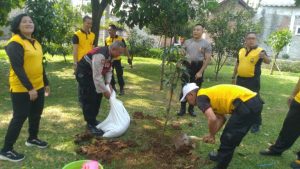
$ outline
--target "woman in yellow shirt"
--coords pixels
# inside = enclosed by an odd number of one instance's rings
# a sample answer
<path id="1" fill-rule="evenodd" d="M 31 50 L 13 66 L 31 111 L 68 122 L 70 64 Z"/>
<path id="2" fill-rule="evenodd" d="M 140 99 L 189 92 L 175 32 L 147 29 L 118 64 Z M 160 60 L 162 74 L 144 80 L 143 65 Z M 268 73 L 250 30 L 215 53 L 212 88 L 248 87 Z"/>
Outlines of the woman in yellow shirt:
<path id="1" fill-rule="evenodd" d="M 29 136 L 25 144 L 27 146 L 36 146 L 40 148 L 47 148 L 48 143 L 39 139 L 38 138 L 38 134 L 41 116 L 44 106 L 44 96 L 49 95 L 50 91 L 49 84 L 42 62 L 43 55 L 42 48 L 39 42 L 32 37 L 35 27 L 31 17 L 26 14 L 21 14 L 16 16 L 11 23 L 11 31 L 13 32 L 13 36 L 8 42 L 5 49 L 10 61 L 9 83 L 13 110 L 13 116 L 9 124 L 5 138 L 4 145 L 0 153 L 0 160 L 6 160 L 15 162 L 23 160 L 25 156 L 13 150 L 13 147 L 19 135 L 24 122 L 28 117 L 29 123 Z"/>

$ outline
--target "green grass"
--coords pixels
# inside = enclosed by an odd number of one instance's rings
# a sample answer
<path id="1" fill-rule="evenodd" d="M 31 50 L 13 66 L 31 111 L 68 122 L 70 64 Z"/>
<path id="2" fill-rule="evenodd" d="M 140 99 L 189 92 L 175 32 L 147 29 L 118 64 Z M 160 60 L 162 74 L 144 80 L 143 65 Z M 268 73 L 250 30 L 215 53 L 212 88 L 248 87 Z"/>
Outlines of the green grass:
<path id="1" fill-rule="evenodd" d="M 15 163 L 0 161 L 0 169 L 58 169 L 63 167 L 67 163 L 84 158 L 83 156 L 77 155 L 74 151 L 75 146 L 73 142 L 74 135 L 83 131 L 85 127 L 81 111 L 78 105 L 77 98 L 77 84 L 74 78 L 70 56 L 66 64 L 62 57 L 57 56 L 48 58 L 49 62 L 46 68 L 51 85 L 51 96 L 47 98 L 41 124 L 39 137 L 48 141 L 52 145 L 47 149 L 43 150 L 25 147 L 24 143 L 28 135 L 27 131 L 28 125 L 26 121 L 15 146 L 16 150 L 26 155 L 26 159 L 20 163 Z M 284 169 L 288 168 L 290 161 L 294 160 L 296 152 L 300 146 L 298 142 L 280 158 L 263 157 L 258 154 L 259 150 L 267 148 L 269 143 L 274 142 L 278 134 L 287 111 L 286 100 L 297 81 L 299 75 L 292 73 L 284 73 L 280 74 L 276 72 L 273 76 L 268 75 L 270 70 L 263 70 L 261 94 L 266 103 L 263 112 L 263 126 L 261 132 L 257 134 L 248 134 L 243 141 L 240 147 L 237 148 L 233 159 L 230 165 L 230 169 L 250 169 L 261 168 Z M 142 111 L 146 114 L 163 117 L 167 101 L 167 91 L 159 91 L 159 71 L 160 61 L 155 59 L 135 57 L 134 62 L 134 68 L 130 69 L 128 65 L 124 63 L 126 87 L 126 95 L 120 98 L 130 114 L 136 111 Z M 2 146 L 7 128 L 12 112 L 10 97 L 8 90 L 7 77 L 9 67 L 3 50 L 0 50 L 0 145 Z M 188 116 L 181 118 L 173 117 L 171 121 L 176 121 L 182 124 L 183 131 L 191 135 L 201 136 L 207 133 L 207 123 L 203 115 L 199 110 L 197 118 L 192 118 Z M 213 80 L 214 76 L 213 68 L 211 65 L 205 73 L 205 80 L 204 87 L 222 83 L 230 83 L 233 67 L 227 66 L 221 70 L 220 77 L 218 81 Z M 210 145 L 202 143 L 197 144 L 196 152 L 200 156 L 205 159 L 209 152 L 218 148 L 219 141 L 214 145 Z M 142 144 L 144 140 L 137 134 L 137 130 L 143 126 L 131 125 L 127 133 L 119 139 L 133 139 Z M 110 164 L 105 165 L 105 169 L 119 169 L 128 166 L 126 159 L 115 161 Z M 98 118 L 100 121 L 106 117 L 108 110 L 108 102 L 104 99 L 102 103 L 100 114 Z M 126 167 L 129 169 L 149 169 L 154 167 L 147 167 L 146 164 L 151 165 L 155 161 L 149 161 L 130 167 Z M 171 112 L 174 116 L 179 107 L 178 98 L 176 97 Z M 213 167 L 212 163 L 198 168 L 208 169 Z M 270 164 L 273 166 L 267 167 L 259 167 L 260 164 Z M 188 127 L 188 122 L 194 123 L 194 127 Z M 139 149 L 135 149 L 134 152 L 139 152 Z M 219 132 L 217 139 L 221 136 Z"/>

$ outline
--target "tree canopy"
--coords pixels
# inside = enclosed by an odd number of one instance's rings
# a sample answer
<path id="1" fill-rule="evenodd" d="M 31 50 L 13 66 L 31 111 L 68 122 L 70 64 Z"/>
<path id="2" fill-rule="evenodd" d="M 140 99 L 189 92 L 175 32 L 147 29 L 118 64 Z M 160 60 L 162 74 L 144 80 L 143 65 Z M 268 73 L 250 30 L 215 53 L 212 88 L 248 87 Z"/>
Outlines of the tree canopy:
<path id="1" fill-rule="evenodd" d="M 24 4 L 25 0 L 1 0 L 0 3 L 1 8 L 0 13 L 0 25 L 4 25 L 7 24 L 7 20 L 9 12 L 13 9 L 17 8 L 21 8 Z"/>

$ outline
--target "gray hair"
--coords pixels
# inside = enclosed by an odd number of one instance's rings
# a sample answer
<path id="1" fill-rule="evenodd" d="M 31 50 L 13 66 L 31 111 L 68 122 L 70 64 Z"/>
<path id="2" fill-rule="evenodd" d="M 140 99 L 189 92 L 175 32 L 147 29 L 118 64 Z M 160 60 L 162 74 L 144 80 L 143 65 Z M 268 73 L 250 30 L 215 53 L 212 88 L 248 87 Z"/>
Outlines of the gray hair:
<path id="1" fill-rule="evenodd" d="M 113 48 L 125 48 L 125 46 L 124 42 L 120 41 L 115 41 L 108 47 Z"/>

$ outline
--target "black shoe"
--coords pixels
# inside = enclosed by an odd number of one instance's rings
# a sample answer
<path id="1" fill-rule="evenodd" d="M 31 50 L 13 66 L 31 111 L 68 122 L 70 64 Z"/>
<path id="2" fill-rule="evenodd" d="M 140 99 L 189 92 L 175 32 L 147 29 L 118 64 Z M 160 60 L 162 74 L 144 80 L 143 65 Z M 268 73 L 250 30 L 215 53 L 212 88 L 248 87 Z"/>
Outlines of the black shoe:
<path id="1" fill-rule="evenodd" d="M 190 116 L 195 117 L 196 117 L 196 113 L 193 111 L 194 112 L 189 112 Z"/>
<path id="2" fill-rule="evenodd" d="M 183 116 L 186 112 L 186 102 L 181 102 L 180 111 L 176 114 L 179 116 Z"/>
<path id="3" fill-rule="evenodd" d="M 100 124 L 102 122 L 97 120 L 96 121 L 96 126 Z"/>
<path id="4" fill-rule="evenodd" d="M 125 94 L 124 89 L 120 89 L 120 91 L 119 95 L 124 95 Z"/>
<path id="5" fill-rule="evenodd" d="M 194 111 L 194 106 L 189 106 L 188 109 L 189 114 L 193 117 L 196 117 L 196 113 Z"/>
<path id="6" fill-rule="evenodd" d="M 32 140 L 27 140 L 25 143 L 26 146 L 30 147 L 35 146 L 42 149 L 45 148 L 49 147 L 48 146 L 48 143 L 44 141 L 37 139 L 30 139 Z"/>
<path id="7" fill-rule="evenodd" d="M 260 125 L 256 124 L 254 124 L 253 126 L 252 124 L 251 133 L 256 133 L 260 131 Z"/>
<path id="8" fill-rule="evenodd" d="M 216 162 L 218 161 L 218 153 L 213 151 L 208 154 L 210 160 Z"/>
<path id="9" fill-rule="evenodd" d="M 184 116 L 186 112 L 185 111 L 184 109 L 180 109 L 180 110 L 177 114 L 177 116 Z"/>
<path id="10" fill-rule="evenodd" d="M 87 128 L 94 136 L 103 136 L 104 132 L 100 129 L 97 129 L 96 126 L 90 125 L 88 125 Z"/>
<path id="11" fill-rule="evenodd" d="M 268 149 L 260 151 L 260 154 L 266 156 L 281 156 L 282 153 L 272 151 Z"/>
<path id="12" fill-rule="evenodd" d="M 5 160 L 13 162 L 17 162 L 21 161 L 26 157 L 22 154 L 20 154 L 13 150 L 9 151 L 3 152 L 1 150 L 0 155 L 0 160 Z"/>
<path id="13" fill-rule="evenodd" d="M 300 169 L 300 160 L 295 160 L 297 161 L 293 161 L 290 165 L 291 168 L 296 169 Z"/>

